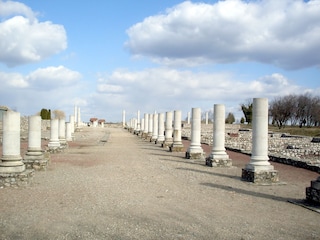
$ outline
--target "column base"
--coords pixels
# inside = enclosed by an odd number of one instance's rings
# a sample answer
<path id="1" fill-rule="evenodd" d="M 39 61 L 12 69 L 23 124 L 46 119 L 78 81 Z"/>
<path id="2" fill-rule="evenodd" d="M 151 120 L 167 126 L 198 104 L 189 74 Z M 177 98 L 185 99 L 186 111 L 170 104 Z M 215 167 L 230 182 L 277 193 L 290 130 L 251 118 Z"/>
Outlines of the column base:
<path id="1" fill-rule="evenodd" d="M 46 171 L 48 164 L 49 161 L 48 158 L 45 158 L 44 154 L 38 155 L 31 155 L 27 153 L 24 157 L 23 161 L 26 167 L 26 169 L 31 169 L 43 171 Z"/>
<path id="2" fill-rule="evenodd" d="M 13 188 L 24 187 L 28 186 L 32 184 L 34 174 L 34 170 L 32 169 L 28 169 L 20 173 L 0 173 L 0 188 L 4 188 L 11 187 Z"/>
<path id="3" fill-rule="evenodd" d="M 169 151 L 172 152 L 182 152 L 186 151 L 184 149 L 184 145 L 182 144 L 171 144 L 173 145 L 169 146 Z"/>
<path id="4" fill-rule="evenodd" d="M 258 184 L 268 184 L 277 183 L 279 182 L 279 178 L 278 171 L 276 170 L 262 171 L 258 171 L 256 172 L 249 169 L 242 169 L 242 180 Z"/>
<path id="5" fill-rule="evenodd" d="M 207 157 L 206 160 L 206 166 L 213 167 L 231 167 L 232 165 L 232 160 L 228 158 L 226 159 L 214 159 L 210 157 Z"/>
<path id="6" fill-rule="evenodd" d="M 173 143 L 173 141 L 171 141 L 165 140 L 161 145 L 161 147 L 165 148 L 169 148 Z"/>
<path id="7" fill-rule="evenodd" d="M 186 158 L 192 160 L 205 160 L 205 154 L 202 152 L 186 152 L 185 155 Z"/>
<path id="8" fill-rule="evenodd" d="M 307 201 L 308 201 L 315 204 L 320 206 L 320 177 L 318 177 L 318 179 L 314 181 L 311 181 L 311 186 L 306 188 L 306 197 Z"/>

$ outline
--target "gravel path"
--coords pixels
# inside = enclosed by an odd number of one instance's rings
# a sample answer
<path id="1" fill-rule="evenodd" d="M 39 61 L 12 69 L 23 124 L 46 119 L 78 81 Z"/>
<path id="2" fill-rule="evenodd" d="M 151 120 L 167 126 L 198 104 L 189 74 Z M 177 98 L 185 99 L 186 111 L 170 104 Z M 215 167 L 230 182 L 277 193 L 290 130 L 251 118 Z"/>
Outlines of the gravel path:
<path id="1" fill-rule="evenodd" d="M 305 189 L 319 174 L 302 169 L 272 163 L 280 173 L 280 180 L 286 182 L 286 185 L 258 186 L 240 180 L 241 169 L 250 157 L 236 153 L 229 153 L 233 161 L 233 167 L 216 169 L 207 167 L 184 158 L 184 153 L 171 153 L 159 146 L 141 139 L 120 128 L 83 128 L 83 131 L 76 133 L 76 139 L 65 152 L 51 155 L 51 164 L 46 172 L 36 172 L 32 186 L 18 189 L 0 189 L 0 239 L 320 239 L 320 214 L 288 202 L 289 199 L 305 199 Z M 205 146 L 207 152 L 210 152 L 210 146 Z"/>

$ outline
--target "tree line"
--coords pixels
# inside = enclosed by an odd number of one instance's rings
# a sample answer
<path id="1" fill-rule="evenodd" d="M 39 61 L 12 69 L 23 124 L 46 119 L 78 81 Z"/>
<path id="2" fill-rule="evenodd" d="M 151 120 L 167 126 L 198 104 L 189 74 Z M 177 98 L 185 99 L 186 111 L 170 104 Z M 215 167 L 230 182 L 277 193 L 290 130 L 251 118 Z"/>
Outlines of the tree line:
<path id="1" fill-rule="evenodd" d="M 313 126 L 320 126 L 320 96 L 312 96 L 308 93 L 299 95 L 293 94 L 274 98 L 269 104 L 269 116 L 271 120 L 273 125 L 276 125 L 280 129 L 287 125 L 303 127 L 304 126 L 310 127 Z M 245 120 L 249 125 L 252 121 L 252 102 L 248 101 L 248 102 L 240 105 L 243 113 L 245 117 Z"/>

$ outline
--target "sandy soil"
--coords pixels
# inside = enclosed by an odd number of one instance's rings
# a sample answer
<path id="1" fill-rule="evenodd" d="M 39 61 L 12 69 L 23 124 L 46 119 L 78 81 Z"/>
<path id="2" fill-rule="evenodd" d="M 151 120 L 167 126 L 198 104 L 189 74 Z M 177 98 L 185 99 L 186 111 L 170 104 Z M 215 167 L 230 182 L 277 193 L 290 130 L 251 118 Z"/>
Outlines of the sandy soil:
<path id="1" fill-rule="evenodd" d="M 305 199 L 305 188 L 310 186 L 310 181 L 316 179 L 317 173 L 280 164 L 272 163 L 279 172 L 281 181 L 287 183 L 283 185 L 259 186 L 241 181 L 241 169 L 249 160 L 248 156 L 232 152 L 228 152 L 233 161 L 233 168 L 211 168 L 184 158 L 185 153 L 171 153 L 157 145 L 146 141 L 120 128 L 83 128 L 82 132 L 76 132 L 76 139 L 65 152 L 51 155 L 51 163 L 46 172 L 36 172 L 32 185 L 26 188 L 14 189 L 0 189 L 0 239 L 320 239 L 320 214 L 287 201 Z M 203 146 L 208 154 L 210 151 L 210 146 Z M 108 137 L 107 143 L 99 141 Z"/>

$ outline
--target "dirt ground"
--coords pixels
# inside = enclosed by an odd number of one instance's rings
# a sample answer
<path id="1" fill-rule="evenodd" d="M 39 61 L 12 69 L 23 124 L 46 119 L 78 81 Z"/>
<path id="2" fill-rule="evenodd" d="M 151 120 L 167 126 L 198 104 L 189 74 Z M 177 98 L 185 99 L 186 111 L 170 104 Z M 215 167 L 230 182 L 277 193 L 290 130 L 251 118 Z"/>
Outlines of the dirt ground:
<path id="1" fill-rule="evenodd" d="M 0 189 L 0 239 L 269 239 L 320 239 L 320 214 L 287 201 L 305 199 L 305 188 L 310 186 L 310 182 L 318 177 L 318 173 L 275 163 L 271 163 L 279 173 L 281 182 L 286 184 L 261 186 L 241 181 L 241 170 L 249 160 L 249 156 L 231 152 L 227 152 L 233 161 L 233 168 L 208 168 L 202 163 L 194 162 L 184 158 L 185 153 L 172 153 L 156 144 L 148 142 L 121 128 L 96 128 L 84 127 L 83 131 L 75 133 L 76 138 L 63 153 L 51 154 L 51 164 L 46 171 L 35 173 L 32 185 L 26 188 L 13 189 L 7 188 Z M 210 146 L 203 146 L 208 155 L 210 151 Z M 107 142 L 99 141 L 108 138 Z"/>

